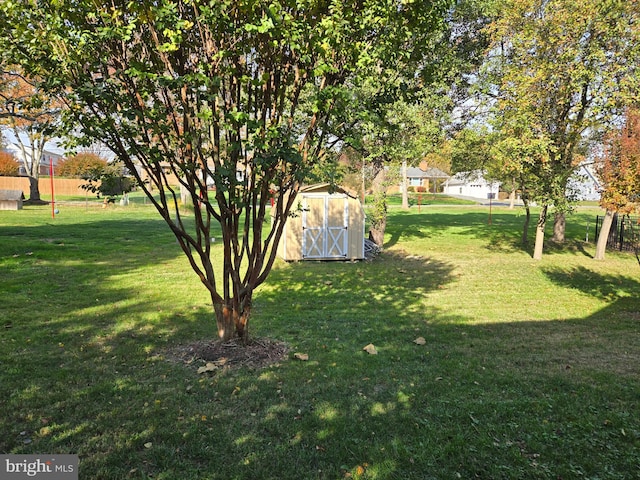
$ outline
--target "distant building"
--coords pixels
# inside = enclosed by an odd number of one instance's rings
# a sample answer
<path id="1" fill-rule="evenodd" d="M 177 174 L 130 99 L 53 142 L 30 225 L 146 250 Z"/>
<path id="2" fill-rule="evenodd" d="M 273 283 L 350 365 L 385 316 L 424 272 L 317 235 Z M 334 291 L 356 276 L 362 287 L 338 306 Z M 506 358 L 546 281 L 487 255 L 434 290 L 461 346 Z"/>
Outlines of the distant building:
<path id="1" fill-rule="evenodd" d="M 450 178 L 450 175 L 435 167 L 429 168 L 425 170 L 415 167 L 408 167 L 406 172 L 407 176 L 407 181 L 408 187 L 423 187 L 428 192 L 438 193 L 438 192 L 443 181 L 445 181 Z"/>
<path id="2" fill-rule="evenodd" d="M 500 187 L 500 182 L 494 181 L 489 181 L 485 179 L 482 171 L 478 170 L 469 172 L 459 172 L 444 182 L 443 193 L 455 196 L 461 196 L 475 198 L 484 200 L 491 199 L 497 199 Z"/>
<path id="3" fill-rule="evenodd" d="M 443 192 L 448 195 L 461 196 L 485 200 L 490 199 L 498 199 L 501 183 L 497 181 L 490 182 L 484 178 L 482 171 L 475 171 L 458 173 L 445 182 Z M 598 201 L 600 198 L 600 186 L 591 163 L 584 163 L 577 167 L 574 173 L 570 178 L 567 185 L 567 196 L 578 201 Z"/>
<path id="4" fill-rule="evenodd" d="M 64 155 L 47 149 L 43 151 L 39 167 L 39 175 L 48 175 L 52 164 L 54 168 L 64 159 Z M 16 144 L 10 143 L 6 145 L 5 151 L 12 154 L 15 157 L 19 164 L 19 175 L 22 176 L 26 175 L 23 159 L 24 158 L 22 149 Z M 27 164 L 31 164 L 32 160 L 30 155 L 30 151 L 28 148 L 25 150 L 27 157 L 26 156 Z"/>
<path id="5" fill-rule="evenodd" d="M 594 166 L 592 162 L 584 162 L 578 166 L 578 167 L 570 178 L 568 184 L 568 195 L 569 195 L 579 201 L 599 201 L 601 197 L 601 187 L 595 172 Z"/>
<path id="6" fill-rule="evenodd" d="M 13 155 L 19 164 L 19 176 L 27 175 L 23 164 L 25 159 L 28 166 L 32 163 L 30 144 L 28 137 L 24 134 L 20 135 L 20 142 L 16 137 L 12 130 L 4 127 L 1 132 L 4 139 L 5 151 Z M 50 165 L 57 166 L 59 162 L 65 158 L 65 153 L 63 149 L 59 147 L 57 142 L 61 139 L 52 139 L 46 143 L 40 160 L 39 175 L 47 175 L 50 169 Z M 21 142 L 26 147 L 24 153 L 20 146 Z"/>

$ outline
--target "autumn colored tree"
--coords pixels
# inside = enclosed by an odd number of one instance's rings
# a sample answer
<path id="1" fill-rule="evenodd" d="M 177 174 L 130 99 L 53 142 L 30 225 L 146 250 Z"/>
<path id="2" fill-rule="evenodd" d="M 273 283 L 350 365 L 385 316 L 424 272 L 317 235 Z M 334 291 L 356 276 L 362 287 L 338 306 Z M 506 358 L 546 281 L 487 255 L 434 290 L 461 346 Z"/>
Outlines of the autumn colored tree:
<path id="1" fill-rule="evenodd" d="M 84 179 L 86 183 L 80 186 L 85 190 L 104 197 L 106 203 L 113 200 L 118 196 L 128 193 L 134 188 L 135 182 L 130 175 L 125 175 L 121 164 L 117 162 L 109 164 L 106 160 L 96 153 L 90 152 L 81 152 L 66 159 L 60 163 L 57 169 L 57 175 L 62 177 L 66 176 Z"/>
<path id="2" fill-rule="evenodd" d="M 0 151 L 0 176 L 17 176 L 19 172 L 19 164 L 13 155 L 7 152 Z"/>
<path id="3" fill-rule="evenodd" d="M 65 177 L 86 178 L 98 176 L 107 169 L 107 161 L 94 153 L 81 152 L 65 159 L 57 165 L 56 176 Z"/>
<path id="4" fill-rule="evenodd" d="M 0 124 L 6 125 L 12 132 L 21 153 L 21 162 L 30 183 L 30 190 L 29 201 L 33 203 L 41 202 L 38 182 L 43 154 L 46 143 L 50 140 L 54 130 L 55 124 L 59 116 L 61 103 L 52 96 L 45 93 L 40 86 L 40 81 L 37 76 L 31 77 L 26 76 L 20 67 L 0 64 Z"/>
<path id="5" fill-rule="evenodd" d="M 603 186 L 600 204 L 606 211 L 597 241 L 595 259 L 604 260 L 610 230 L 615 214 L 627 214 L 640 211 L 640 109 L 631 109 L 627 112 L 625 126 L 620 130 L 609 135 L 606 139 L 604 153 L 598 160 L 598 167 L 597 171 Z"/>
<path id="6" fill-rule="evenodd" d="M 361 75 L 377 76 L 391 65 L 400 65 L 413 54 L 406 46 L 432 29 L 444 16 L 443 2 L 282 0 L 270 2 L 235 0 L 172 0 L 135 2 L 80 0 L 71 2 L 17 0 L 0 4 L 3 21 L 0 31 L 3 46 L 30 74 L 47 75 L 49 89 L 65 94 L 70 116 L 83 137 L 103 141 L 127 166 L 173 232 L 192 267 L 210 294 L 221 340 L 237 337 L 247 340 L 254 290 L 265 281 L 276 258 L 276 246 L 295 201 L 295 193 L 324 152 L 328 125 L 348 87 L 348 80 Z M 185 223 L 181 212 L 179 193 L 168 180 L 168 174 L 177 177 L 195 205 L 194 218 Z M 221 227 L 222 273 L 215 273 L 212 260 L 211 229 L 214 222 Z"/>
<path id="7" fill-rule="evenodd" d="M 487 63 L 491 86 L 487 90 L 495 106 L 495 126 L 506 140 L 510 135 L 519 135 L 534 140 L 538 146 L 545 145 L 546 151 L 534 158 L 526 154 L 531 146 L 521 142 L 524 154 L 514 159 L 523 161 L 517 169 L 523 172 L 525 180 L 535 183 L 527 189 L 542 208 L 538 221 L 534 259 L 542 256 L 547 211 L 552 207 L 556 210 L 554 236 L 559 242 L 564 239 L 564 215 L 570 208 L 572 199 L 567 197 L 567 183 L 579 160 L 578 149 L 589 133 L 599 130 L 613 119 L 627 99 L 635 94 L 634 84 L 639 55 L 640 35 L 640 5 L 636 2 L 589 0 L 578 2 L 571 0 L 509 0 L 502 3 L 499 17 L 490 27 L 493 40 Z"/>

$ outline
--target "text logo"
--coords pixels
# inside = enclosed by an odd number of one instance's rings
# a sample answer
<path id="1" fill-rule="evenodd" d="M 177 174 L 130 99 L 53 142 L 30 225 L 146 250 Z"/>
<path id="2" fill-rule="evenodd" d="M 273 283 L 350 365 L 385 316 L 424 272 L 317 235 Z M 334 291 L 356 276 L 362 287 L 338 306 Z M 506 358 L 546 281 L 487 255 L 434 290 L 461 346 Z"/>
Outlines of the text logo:
<path id="1" fill-rule="evenodd" d="M 35 479 L 40 480 L 78 480 L 78 470 L 79 460 L 77 455 L 66 455 L 0 455 L 0 479 L 5 480 Z"/>

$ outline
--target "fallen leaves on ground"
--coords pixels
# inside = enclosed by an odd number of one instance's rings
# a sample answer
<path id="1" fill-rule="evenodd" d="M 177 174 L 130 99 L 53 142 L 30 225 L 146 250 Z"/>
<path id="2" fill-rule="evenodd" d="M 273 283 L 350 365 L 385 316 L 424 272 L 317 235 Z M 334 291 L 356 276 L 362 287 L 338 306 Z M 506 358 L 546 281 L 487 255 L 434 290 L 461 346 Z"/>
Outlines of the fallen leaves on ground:
<path id="1" fill-rule="evenodd" d="M 372 355 L 377 355 L 378 353 L 377 349 L 376 348 L 373 344 L 370 343 L 363 348 L 363 350 Z"/>
<path id="2" fill-rule="evenodd" d="M 200 366 L 197 371 L 200 375 L 201 374 L 208 372 L 214 371 L 218 368 L 214 363 L 210 362 L 209 362 L 204 366 Z"/>
<path id="3" fill-rule="evenodd" d="M 255 368 L 263 368 L 287 359 L 288 353 L 287 344 L 266 338 L 252 339 L 247 345 L 237 340 L 222 343 L 218 340 L 202 340 L 186 345 L 177 346 L 161 353 L 169 360 L 181 362 L 188 365 L 195 365 L 202 361 L 216 365 L 219 369 L 238 368 L 242 367 Z"/>

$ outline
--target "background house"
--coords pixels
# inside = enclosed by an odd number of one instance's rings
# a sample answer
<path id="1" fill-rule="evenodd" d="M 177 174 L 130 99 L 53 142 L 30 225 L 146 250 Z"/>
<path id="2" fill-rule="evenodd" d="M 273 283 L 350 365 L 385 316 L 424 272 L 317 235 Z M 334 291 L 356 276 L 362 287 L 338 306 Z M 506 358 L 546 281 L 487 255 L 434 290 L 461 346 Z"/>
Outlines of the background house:
<path id="1" fill-rule="evenodd" d="M 601 196 L 601 187 L 598 179 L 596 175 L 593 162 L 584 162 L 578 166 L 574 173 L 570 178 L 568 182 L 568 194 L 580 201 L 599 201 Z"/>
<path id="2" fill-rule="evenodd" d="M 443 183 L 451 176 L 437 168 L 432 167 L 425 170 L 415 167 L 408 167 L 406 172 L 407 176 L 407 181 L 408 187 L 423 187 L 428 192 L 435 193 L 439 192 Z"/>
<path id="3" fill-rule="evenodd" d="M 41 161 L 39 167 L 39 175 L 48 175 L 50 171 L 50 165 L 52 165 L 53 163 L 54 171 L 57 166 L 64 158 L 63 154 L 53 150 L 45 149 L 43 152 Z M 23 163 L 23 152 L 17 144 L 10 143 L 6 145 L 5 151 L 12 154 L 19 163 L 19 176 L 27 175 Z M 25 152 L 26 154 L 27 164 L 31 164 L 32 160 L 28 148 Z"/>
<path id="4" fill-rule="evenodd" d="M 21 134 L 19 142 L 12 130 L 8 128 L 3 128 L 1 133 L 4 138 L 4 151 L 13 155 L 20 165 L 19 170 L 19 175 L 22 176 L 26 174 L 23 162 L 24 159 L 29 166 L 32 162 L 30 147 L 30 142 L 26 134 Z M 39 172 L 40 175 L 48 175 L 50 170 L 50 164 L 55 168 L 65 157 L 65 153 L 63 148 L 59 146 L 58 142 L 61 139 L 52 139 L 46 142 L 40 161 Z M 26 148 L 24 152 L 20 147 L 20 141 Z"/>
<path id="5" fill-rule="evenodd" d="M 484 178 L 482 171 L 477 170 L 469 172 L 459 172 L 444 182 L 443 193 L 454 196 L 461 196 L 475 198 L 484 200 L 489 199 L 497 199 L 501 182 L 493 181 L 489 181 Z"/>

